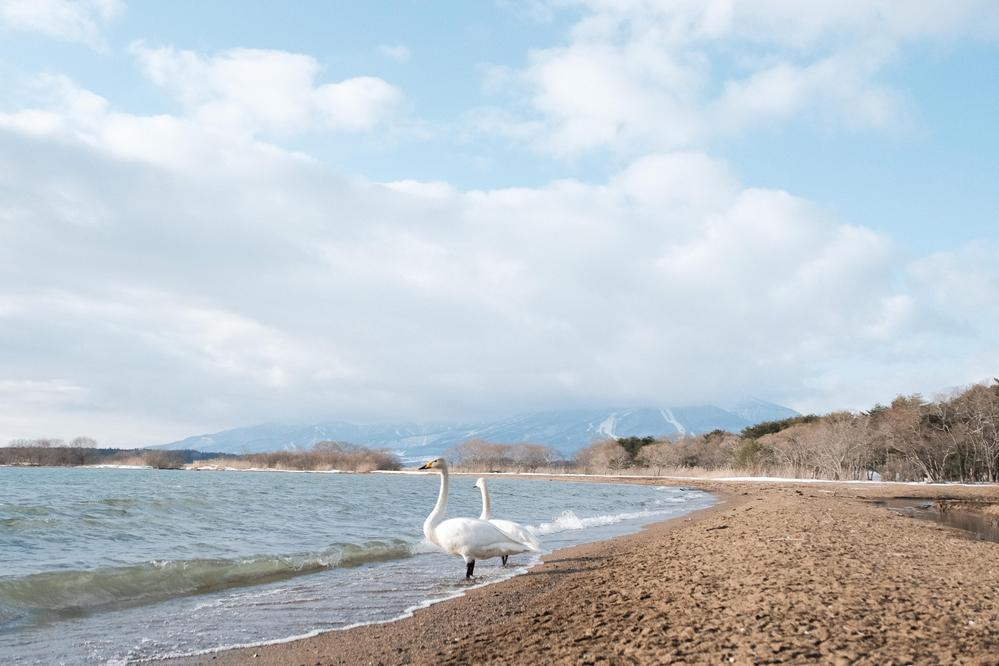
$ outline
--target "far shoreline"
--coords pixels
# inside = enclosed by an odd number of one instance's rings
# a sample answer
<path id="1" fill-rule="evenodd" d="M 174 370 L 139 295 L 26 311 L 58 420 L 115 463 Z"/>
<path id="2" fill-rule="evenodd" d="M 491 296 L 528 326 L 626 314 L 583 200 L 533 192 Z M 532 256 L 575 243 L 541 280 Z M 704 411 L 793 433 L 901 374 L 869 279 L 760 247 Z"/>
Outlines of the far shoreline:
<path id="1" fill-rule="evenodd" d="M 810 484 L 860 486 L 865 487 L 902 486 L 917 488 L 946 488 L 999 489 L 999 483 L 980 482 L 974 483 L 951 481 L 934 482 L 918 481 L 852 480 L 759 476 L 702 476 L 588 473 L 570 472 L 565 473 L 543 472 L 470 471 L 457 471 L 452 470 L 450 474 L 460 476 L 483 476 L 489 478 L 525 478 L 559 480 L 595 480 L 648 482 L 663 481 L 670 485 L 687 482 L 698 483 L 746 483 L 806 485 Z M 435 472 L 413 469 L 391 470 L 369 470 L 365 471 L 332 469 L 328 470 L 224 467 L 200 467 L 162 468 L 146 465 L 118 465 L 114 464 L 72 465 L 0 464 L 0 468 L 116 470 L 130 470 L 172 472 L 230 472 L 363 475 L 431 475 Z"/>

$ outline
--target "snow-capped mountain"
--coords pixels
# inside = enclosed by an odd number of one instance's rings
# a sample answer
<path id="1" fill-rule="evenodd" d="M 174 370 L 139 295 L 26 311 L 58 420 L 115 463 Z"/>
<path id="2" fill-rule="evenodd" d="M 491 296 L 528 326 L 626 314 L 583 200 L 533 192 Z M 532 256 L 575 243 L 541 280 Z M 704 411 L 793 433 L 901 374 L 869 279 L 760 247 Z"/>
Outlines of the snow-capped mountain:
<path id="1" fill-rule="evenodd" d="M 333 421 L 310 424 L 262 424 L 191 437 L 156 447 L 167 449 L 187 449 L 231 453 L 248 453 L 288 449 L 307 449 L 318 441 L 333 440 L 396 450 L 406 459 L 439 454 L 471 437 L 498 443 L 533 443 L 547 445 L 568 455 L 598 439 L 607 437 L 648 436 L 666 436 L 680 433 L 701 434 L 717 429 L 737 432 L 746 427 L 764 421 L 781 419 L 799 415 L 792 409 L 752 398 L 725 408 L 711 405 L 673 408 L 591 409 L 558 410 L 524 414 L 496 421 L 467 423 L 399 423 L 359 424 L 341 421 Z"/>

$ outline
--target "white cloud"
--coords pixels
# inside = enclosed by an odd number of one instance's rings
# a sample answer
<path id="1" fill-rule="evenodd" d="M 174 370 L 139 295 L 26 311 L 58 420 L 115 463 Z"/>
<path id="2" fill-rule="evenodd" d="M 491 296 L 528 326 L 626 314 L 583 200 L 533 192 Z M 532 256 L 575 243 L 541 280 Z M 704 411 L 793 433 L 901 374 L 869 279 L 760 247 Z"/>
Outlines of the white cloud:
<path id="1" fill-rule="evenodd" d="M 955 327 L 963 328 L 968 334 L 985 334 L 999 327 L 999 253 L 999 247 L 982 243 L 973 243 L 954 250 L 938 252 L 915 261 L 908 267 L 911 278 L 928 297 L 926 305 L 935 313 L 946 318 Z"/>
<path id="2" fill-rule="evenodd" d="M 123 113 L 113 109 L 106 99 L 77 85 L 64 76 L 42 75 L 35 79 L 32 87 L 41 101 L 39 106 L 0 114 L 0 127 L 36 137 L 51 137 L 86 145 L 124 160 L 132 160 L 175 169 L 206 168 L 213 164 L 252 173 L 258 157 L 300 161 L 308 158 L 289 153 L 272 145 L 254 140 L 246 135 L 245 128 L 204 125 L 198 119 L 164 114 L 145 116 Z M 61 199 L 50 192 L 43 195 L 55 203 Z M 66 210 L 81 210 L 70 206 Z"/>
<path id="3" fill-rule="evenodd" d="M 126 4 L 121 0 L 0 0 L 0 27 L 14 30 L 38 32 L 59 40 L 80 43 L 103 52 L 107 47 L 104 31 L 107 25 L 123 13 Z"/>
<path id="4" fill-rule="evenodd" d="M 97 423 L 129 423 L 128 435 L 89 431 L 119 443 L 147 421 L 151 432 L 178 434 L 275 418 L 429 418 L 505 412 L 565 404 L 674 404 L 754 394 L 810 405 L 849 396 L 863 402 L 889 398 L 887 375 L 915 381 L 896 390 L 975 379 L 969 359 L 988 360 L 994 289 L 954 283 L 973 264 L 975 285 L 994 285 L 996 257 L 976 247 L 959 256 L 939 255 L 915 263 L 902 287 L 896 277 L 901 264 L 888 238 L 869 229 L 842 224 L 808 201 L 778 190 L 746 188 L 723 163 L 696 151 L 658 153 L 633 160 L 601 184 L 561 179 L 543 187 L 461 191 L 448 184 L 405 181 L 386 185 L 337 177 L 311 161 L 249 138 L 209 131 L 187 118 L 129 115 L 64 79 L 51 79 L 50 105 L 0 116 L 0 369 L 17 386 L 72 386 L 73 408 L 25 403 L 16 420 L 0 421 L 0 436 L 84 434 Z M 854 363 L 855 394 L 830 379 L 831 367 Z M 25 422 L 41 423 L 58 412 L 61 432 L 24 432 Z M 969 300 L 944 299 L 952 287 Z M 909 374 L 887 374 L 902 364 Z"/>
<path id="5" fill-rule="evenodd" d="M 151 48 L 139 43 L 131 47 L 149 79 L 176 97 L 193 121 L 203 127 L 222 132 L 244 132 L 249 134 L 293 135 L 316 131 L 368 132 L 398 112 L 403 96 L 397 88 L 377 77 L 360 76 L 335 83 L 316 84 L 321 69 L 319 63 L 310 56 L 281 51 L 253 49 L 230 49 L 208 58 L 194 52 L 169 48 Z"/>
<path id="6" fill-rule="evenodd" d="M 101 444 L 106 445 L 169 441 L 190 435 L 192 423 L 181 424 L 172 419 L 157 419 L 145 411 L 131 412 L 120 407 L 109 409 L 96 405 L 87 389 L 58 380 L 44 382 L 0 380 L 0 399 L 6 407 L 0 421 L 0 438 L 7 433 L 17 433 L 2 441 L 19 438 L 55 437 L 67 440 L 82 435 L 96 437 Z M 207 422 L 194 430 L 201 433 L 212 426 Z"/>
<path id="7" fill-rule="evenodd" d="M 505 91 L 529 109 L 518 119 L 506 120 L 507 128 L 544 121 L 545 129 L 531 132 L 528 141 L 541 150 L 567 159 L 601 150 L 624 155 L 702 145 L 715 136 L 799 117 L 849 128 L 891 128 L 908 123 L 907 97 L 885 80 L 884 71 L 902 50 L 919 43 L 999 36 L 999 8 L 987 0 L 968 0 L 953 3 L 871 1 L 867 0 L 814 2 L 703 0 L 662 3 L 637 0 L 584 0 L 574 3 L 584 11 L 564 45 L 532 51 L 523 69 L 493 68 L 487 72 L 486 90 Z"/>
<path id="8" fill-rule="evenodd" d="M 874 82 L 878 62 L 865 53 L 840 53 L 803 66 L 784 62 L 756 71 L 743 79 L 728 81 L 721 95 L 710 103 L 710 117 L 718 131 L 735 131 L 765 122 L 788 120 L 804 112 L 834 124 L 838 120 L 849 126 L 889 128 L 906 122 L 906 101 L 901 93 Z"/>
<path id="9" fill-rule="evenodd" d="M 383 56 L 400 63 L 409 61 L 412 55 L 411 49 L 405 45 L 400 43 L 394 44 L 382 44 L 378 46 L 378 50 Z"/>
<path id="10" fill-rule="evenodd" d="M 6 405 L 15 401 L 24 405 L 37 404 L 60 406 L 79 404 L 85 391 L 82 387 L 57 379 L 46 381 L 28 381 L 0 380 L 0 398 Z"/>

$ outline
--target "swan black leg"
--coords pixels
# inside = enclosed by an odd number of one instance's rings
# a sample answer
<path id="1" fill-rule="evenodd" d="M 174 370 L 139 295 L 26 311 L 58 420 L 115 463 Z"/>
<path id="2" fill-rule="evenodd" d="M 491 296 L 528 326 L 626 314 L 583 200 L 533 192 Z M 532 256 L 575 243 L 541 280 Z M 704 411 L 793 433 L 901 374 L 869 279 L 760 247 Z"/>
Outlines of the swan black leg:
<path id="1" fill-rule="evenodd" d="M 505 566 L 506 566 L 509 555 L 502 555 L 501 557 L 502 565 Z"/>
<path id="2" fill-rule="evenodd" d="M 471 560 L 471 561 L 467 563 L 466 572 L 466 579 L 472 578 L 475 564 L 475 560 Z"/>

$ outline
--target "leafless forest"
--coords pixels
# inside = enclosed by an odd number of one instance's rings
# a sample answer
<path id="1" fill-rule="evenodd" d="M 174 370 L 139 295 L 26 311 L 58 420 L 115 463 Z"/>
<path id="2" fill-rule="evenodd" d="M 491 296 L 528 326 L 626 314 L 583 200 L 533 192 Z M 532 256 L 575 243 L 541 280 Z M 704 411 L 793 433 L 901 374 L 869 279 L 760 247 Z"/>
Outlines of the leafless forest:
<path id="1" fill-rule="evenodd" d="M 97 448 L 95 440 L 80 437 L 67 444 L 59 439 L 14 440 L 8 447 L 0 448 L 0 464 L 34 466 L 120 465 L 145 466 L 161 469 L 180 469 L 188 466 L 201 469 L 221 468 L 293 470 L 339 470 L 352 471 L 393 470 L 402 468 L 398 456 L 387 450 L 369 448 L 338 442 L 319 442 L 309 451 L 282 451 L 236 455 L 187 451 L 172 451 L 141 449 L 117 449 Z"/>
<path id="2" fill-rule="evenodd" d="M 20 439 L 11 441 L 8 447 L 0 448 L 0 464 L 11 465 L 44 466 L 121 465 L 138 466 L 148 466 L 160 469 L 181 469 L 198 452 L 134 449 L 99 448 L 95 440 L 88 437 L 78 437 L 68 442 L 58 439 Z"/>
<path id="3" fill-rule="evenodd" d="M 459 468 L 474 471 L 536 471 L 594 473 L 627 473 L 660 475 L 733 474 L 845 480 L 875 479 L 909 481 L 999 482 L 999 379 L 990 385 L 979 384 L 933 401 L 915 395 L 898 397 L 888 405 L 879 405 L 860 413 L 843 412 L 803 416 L 759 424 L 735 433 L 716 431 L 703 435 L 658 439 L 646 436 L 596 441 L 569 459 L 563 459 L 551 448 L 535 445 L 501 445 L 472 439 L 450 452 Z"/>
<path id="4" fill-rule="evenodd" d="M 210 459 L 194 463 L 194 467 L 226 467 L 240 469 L 262 469 L 321 471 L 337 470 L 363 472 L 378 470 L 399 470 L 402 466 L 399 457 L 394 453 L 385 449 L 373 449 L 342 442 L 324 441 L 316 444 L 309 451 L 279 451 L 239 455 L 222 459 Z"/>

